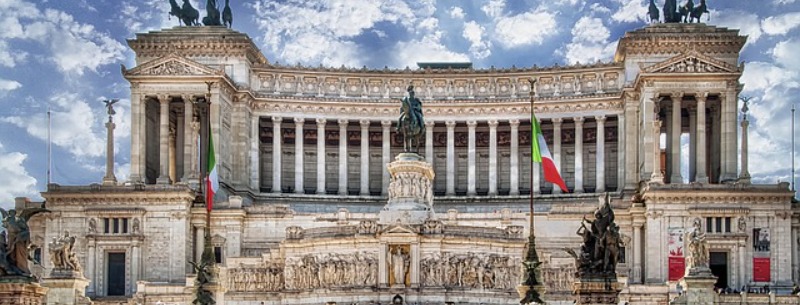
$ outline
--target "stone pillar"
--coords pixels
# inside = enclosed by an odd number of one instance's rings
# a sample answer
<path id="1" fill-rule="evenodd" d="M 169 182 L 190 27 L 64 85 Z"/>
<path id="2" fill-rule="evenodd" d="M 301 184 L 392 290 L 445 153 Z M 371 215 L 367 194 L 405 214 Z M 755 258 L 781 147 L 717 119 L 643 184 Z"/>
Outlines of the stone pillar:
<path id="1" fill-rule="evenodd" d="M 489 181 L 489 187 L 488 196 L 497 196 L 497 183 L 498 185 L 497 176 L 497 127 L 500 123 L 496 120 L 489 120 L 488 123 L 490 129 L 489 142 L 490 145 L 489 150 L 489 171 L 488 175 Z"/>
<path id="2" fill-rule="evenodd" d="M 519 135 L 518 137 L 520 121 L 516 119 L 509 120 L 511 130 L 510 135 L 510 191 L 509 195 L 514 196 L 520 195 L 519 194 Z"/>
<path id="3" fill-rule="evenodd" d="M 572 286 L 573 294 L 577 297 L 574 304 L 581 305 L 615 305 L 619 303 L 619 294 L 622 289 L 622 284 L 615 278 L 611 279 L 595 278 L 591 278 L 589 279 L 576 279 Z"/>
<path id="4" fill-rule="evenodd" d="M 180 182 L 189 183 L 191 178 L 196 178 L 195 170 L 192 166 L 192 159 L 194 146 L 197 136 L 194 132 L 193 128 L 184 128 L 184 143 L 183 176 Z M 191 97 L 187 97 L 184 101 L 184 124 L 188 124 L 185 126 L 190 126 L 193 121 L 194 123 L 194 103 L 191 99 Z M 255 138 L 251 139 L 253 141 L 258 141 L 257 133 Z"/>
<path id="5" fill-rule="evenodd" d="M 553 145 L 554 149 L 553 154 L 554 163 L 559 172 L 561 172 L 561 126 L 564 119 L 558 118 L 553 118 L 552 121 L 554 126 Z M 559 194 L 563 192 L 557 184 L 553 184 L 553 194 Z"/>
<path id="6" fill-rule="evenodd" d="M 169 161 L 169 109 L 170 97 L 165 95 L 159 96 L 160 108 L 160 118 L 159 122 L 160 130 L 159 129 L 160 145 L 159 176 L 157 179 L 157 184 L 167 184 L 171 183 L 169 176 L 169 170 L 170 166 Z"/>
<path id="7" fill-rule="evenodd" d="M 176 131 L 175 135 L 176 139 L 174 143 L 175 149 L 175 157 L 173 166 L 176 174 L 174 181 L 184 183 L 183 176 L 185 176 L 184 158 L 185 154 L 185 137 L 187 133 L 186 130 L 190 121 L 185 121 L 185 106 L 180 112 L 176 113 Z M 183 96 L 184 101 L 189 97 Z"/>
<path id="8" fill-rule="evenodd" d="M 792 264 L 791 271 L 793 283 L 798 281 L 798 270 L 800 262 L 800 257 L 797 256 L 799 255 L 798 250 L 798 243 L 796 242 L 798 239 L 798 228 L 793 226 L 791 228 L 791 250 Z"/>
<path id="9" fill-rule="evenodd" d="M 477 121 L 470 120 L 467 121 L 468 131 L 468 175 L 467 179 L 468 183 L 468 187 L 467 196 L 476 196 L 476 131 Z"/>
<path id="10" fill-rule="evenodd" d="M 249 164 L 250 170 L 249 174 L 250 178 L 249 185 L 252 191 L 260 191 L 261 185 L 261 178 L 262 180 L 261 171 L 263 159 L 262 150 L 262 144 L 260 138 L 260 133 L 261 129 L 260 122 L 260 117 L 251 113 L 250 118 L 251 124 L 250 122 L 249 155 Z"/>
<path id="11" fill-rule="evenodd" d="M 722 123 L 726 125 L 727 129 L 723 129 L 723 135 L 726 139 L 725 142 L 726 146 L 723 147 L 723 155 L 725 155 L 724 159 L 726 164 L 723 168 L 726 170 L 726 174 L 722 175 L 724 180 L 732 180 L 736 179 L 738 170 L 737 159 L 737 117 L 738 101 L 737 92 L 734 84 L 731 84 L 725 94 L 724 107 Z"/>
<path id="12" fill-rule="evenodd" d="M 281 193 L 282 191 L 281 178 L 282 180 L 282 144 L 283 140 L 281 127 L 282 119 L 281 117 L 272 117 L 273 125 L 273 170 L 272 193 Z"/>
<path id="13" fill-rule="evenodd" d="M 359 121 L 361 129 L 360 158 L 360 190 L 359 194 L 362 196 L 366 196 L 370 194 L 369 191 L 369 131 L 370 120 L 364 119 Z"/>
<path id="14" fill-rule="evenodd" d="M 130 274 L 131 282 L 135 283 L 139 280 L 140 276 L 140 271 L 143 258 L 142 259 L 141 252 L 141 246 L 139 240 L 134 240 L 131 245 L 131 269 Z M 131 285 L 131 293 L 135 293 L 137 285 L 133 284 L 135 285 Z"/>
<path id="15" fill-rule="evenodd" d="M 109 114 L 109 119 L 105 125 L 107 129 L 106 162 L 106 173 L 103 179 L 103 185 L 115 185 L 117 182 L 114 172 L 114 141 L 113 143 L 115 125 L 113 122 L 112 116 L 113 115 Z"/>
<path id="16" fill-rule="evenodd" d="M 0 304 L 10 304 L 33 305 L 41 305 L 46 304 L 43 300 L 47 293 L 48 288 L 42 287 L 36 282 L 22 282 L 24 281 L 16 282 L 12 281 L 8 282 L 0 283 Z"/>
<path id="17" fill-rule="evenodd" d="M 697 145 L 696 136 L 697 138 L 696 127 L 697 121 L 696 119 L 697 107 L 692 106 L 687 108 L 689 116 L 689 151 L 688 168 L 689 166 L 688 181 L 691 182 L 695 182 L 696 176 L 696 171 L 697 157 L 696 159 L 697 151 Z"/>
<path id="18" fill-rule="evenodd" d="M 317 182 L 316 193 L 321 195 L 326 193 L 326 134 L 325 129 L 327 120 L 323 118 L 316 119 L 317 127 Z"/>
<path id="19" fill-rule="evenodd" d="M 435 175 L 433 169 L 422 157 L 415 153 L 400 153 L 394 161 L 388 164 L 387 168 L 392 178 L 390 185 L 389 196 L 387 203 L 379 214 L 379 223 L 386 225 L 399 223 L 413 225 L 421 224 L 432 217 L 434 212 L 432 208 L 433 200 L 433 180 Z"/>
<path id="20" fill-rule="evenodd" d="M 672 127 L 670 136 L 671 148 L 671 170 L 670 183 L 682 183 L 681 168 L 681 149 L 680 138 L 682 129 L 681 118 L 681 105 L 683 94 L 681 93 L 675 93 L 671 95 L 672 105 L 672 116 L 671 120 Z"/>
<path id="21" fill-rule="evenodd" d="M 739 287 L 745 285 L 748 281 L 745 270 L 747 269 L 745 262 L 745 258 L 747 251 L 747 242 L 742 242 L 737 245 L 738 257 L 739 260 L 738 265 Z"/>
<path id="22" fill-rule="evenodd" d="M 605 153 L 604 124 L 606 120 L 606 116 L 595 116 L 596 122 L 596 185 L 595 192 L 598 193 L 605 192 Z"/>
<path id="23" fill-rule="evenodd" d="M 714 291 L 714 285 L 718 278 L 711 276 L 699 277 L 687 276 L 680 280 L 680 282 L 684 290 L 684 294 L 680 299 L 686 299 L 684 304 L 699 305 L 712 305 L 716 304 L 715 300 L 717 295 Z M 683 302 L 675 302 L 679 304 Z"/>
<path id="24" fill-rule="evenodd" d="M 749 122 L 745 116 L 741 123 L 742 131 L 741 156 L 741 172 L 739 176 L 739 181 L 745 183 L 750 183 L 750 176 L 748 168 L 748 132 Z"/>
<path id="25" fill-rule="evenodd" d="M 347 128 L 349 123 L 347 119 L 338 119 L 339 129 L 339 170 L 338 181 L 339 179 L 338 194 L 341 195 L 348 195 L 348 170 L 347 166 L 348 158 L 348 142 Z"/>
<path id="26" fill-rule="evenodd" d="M 433 166 L 434 162 L 434 145 L 433 133 L 435 125 L 435 121 L 426 121 L 425 124 L 426 130 L 425 147 L 425 151 L 426 161 Z"/>
<path id="27" fill-rule="evenodd" d="M 176 155 L 177 155 L 176 147 L 177 145 L 176 137 L 177 133 L 174 128 L 170 128 L 169 134 L 168 145 L 169 175 L 170 181 L 174 182 L 177 181 Z"/>
<path id="28" fill-rule="evenodd" d="M 96 242 L 94 236 L 87 236 L 87 259 L 85 271 L 86 276 L 90 279 L 94 279 L 99 278 L 95 275 L 96 269 L 96 254 Z M 96 295 L 96 283 L 93 281 L 91 281 L 88 286 L 86 292 L 91 296 Z"/>
<path id="29" fill-rule="evenodd" d="M 454 133 L 456 122 L 454 121 L 447 121 L 445 122 L 447 129 L 447 170 L 446 193 L 447 196 L 451 196 L 455 195 L 455 170 L 456 172 L 455 163 L 455 137 Z"/>
<path id="30" fill-rule="evenodd" d="M 294 192 L 297 194 L 304 194 L 304 118 L 294 118 L 295 126 L 295 177 Z"/>
<path id="31" fill-rule="evenodd" d="M 653 183 L 664 184 L 664 177 L 661 171 L 660 156 L 661 150 L 657 139 L 660 139 L 661 127 L 661 120 L 655 119 L 652 124 L 653 124 L 653 132 L 655 141 L 653 146 L 654 150 L 653 152 L 654 156 L 653 161 L 653 170 L 651 175 L 650 182 Z"/>
<path id="32" fill-rule="evenodd" d="M 381 196 L 387 196 L 388 188 L 390 181 L 390 176 L 388 171 L 387 166 L 391 160 L 391 153 L 390 149 L 391 139 L 391 132 L 392 120 L 381 120 L 382 132 L 382 181 Z M 428 150 L 427 146 L 431 144 L 432 141 L 428 141 L 426 144 L 426 155 L 428 154 Z M 427 161 L 430 162 L 430 159 Z"/>
<path id="33" fill-rule="evenodd" d="M 643 223 L 634 223 L 634 236 L 633 259 L 634 263 L 633 270 L 633 278 L 632 283 L 642 283 L 642 253 L 644 248 L 644 244 L 642 233 Z"/>
<path id="34" fill-rule="evenodd" d="M 140 129 L 144 126 L 143 114 L 145 107 L 146 97 L 138 92 L 137 86 L 132 85 L 131 90 L 131 159 L 129 180 L 135 183 L 143 181 L 143 173 L 139 167 L 143 163 L 141 159 L 142 157 L 140 150 L 144 141 L 140 141 L 144 136 Z"/>
<path id="35" fill-rule="evenodd" d="M 410 262 L 409 266 L 410 268 L 409 273 L 411 288 L 416 288 L 420 287 L 420 272 L 419 268 L 420 258 L 420 247 L 419 243 L 410 243 Z"/>
<path id="36" fill-rule="evenodd" d="M 707 93 L 706 93 L 696 95 L 697 104 L 696 125 L 696 155 L 695 153 L 696 164 L 695 168 L 696 172 L 695 181 L 701 183 L 709 183 L 707 172 L 707 154 L 706 131 L 706 105 Z"/>
<path id="37" fill-rule="evenodd" d="M 574 117 L 575 127 L 575 175 L 574 179 L 575 179 L 574 193 L 584 193 L 583 176 L 583 127 L 584 117 Z"/>
<path id="38" fill-rule="evenodd" d="M 197 225 L 199 226 L 195 226 L 195 243 L 196 241 L 195 250 L 195 256 L 194 261 L 199 263 L 202 259 L 202 254 L 204 250 L 205 245 L 205 230 L 203 226 Z"/>
<path id="39" fill-rule="evenodd" d="M 617 191 L 622 191 L 626 183 L 627 176 L 626 170 L 627 158 L 633 158 L 633 156 L 627 156 L 627 137 L 630 136 L 634 142 L 636 135 L 627 135 L 626 133 L 628 129 L 626 122 L 625 115 L 621 113 L 618 117 L 617 126 L 618 138 L 618 155 L 617 153 L 618 161 L 617 165 L 618 173 L 618 177 Z"/>

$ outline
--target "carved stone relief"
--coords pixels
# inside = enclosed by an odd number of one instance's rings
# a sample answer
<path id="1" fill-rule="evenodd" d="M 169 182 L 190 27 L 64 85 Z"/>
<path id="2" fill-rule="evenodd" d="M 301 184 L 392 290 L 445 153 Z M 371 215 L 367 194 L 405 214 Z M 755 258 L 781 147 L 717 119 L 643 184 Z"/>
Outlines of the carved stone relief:
<path id="1" fill-rule="evenodd" d="M 432 287 L 457 287 L 468 288 L 501 289 L 505 290 L 512 289 L 518 285 L 520 274 L 520 258 L 493 254 L 488 255 L 472 253 L 455 253 L 443 252 L 442 254 L 434 253 L 425 255 L 420 261 L 420 281 L 423 286 Z"/>

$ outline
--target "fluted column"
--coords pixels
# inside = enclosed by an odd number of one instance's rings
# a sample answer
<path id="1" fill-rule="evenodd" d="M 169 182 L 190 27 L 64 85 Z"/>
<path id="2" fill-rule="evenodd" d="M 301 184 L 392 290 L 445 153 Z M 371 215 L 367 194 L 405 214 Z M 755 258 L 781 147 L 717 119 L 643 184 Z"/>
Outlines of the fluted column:
<path id="1" fill-rule="evenodd" d="M 559 118 L 554 118 L 552 119 L 554 131 L 553 138 L 553 145 L 554 149 L 553 153 L 554 163 L 559 172 L 563 172 L 561 170 L 561 128 L 563 119 Z M 563 192 L 558 185 L 553 184 L 553 194 L 559 194 Z"/>
<path id="2" fill-rule="evenodd" d="M 390 177 L 387 166 L 391 161 L 391 150 L 390 152 L 391 144 L 391 132 L 392 120 L 381 120 L 382 132 L 382 185 L 381 192 L 382 196 L 388 195 L 388 188 L 390 181 Z M 426 142 L 426 150 L 428 145 Z"/>
<path id="3" fill-rule="evenodd" d="M 625 113 L 618 115 L 617 120 L 618 146 L 617 165 L 618 177 L 617 191 L 621 191 L 625 187 L 626 181 L 626 164 L 628 163 L 627 158 L 633 158 L 633 156 L 628 156 L 627 153 L 626 132 L 628 128 L 626 124 Z"/>
<path id="4" fill-rule="evenodd" d="M 168 169 L 169 174 L 169 178 L 171 182 L 176 182 L 178 177 L 177 176 L 176 160 L 177 152 L 177 130 L 174 128 L 169 128 L 168 149 L 169 171 Z"/>
<path id="5" fill-rule="evenodd" d="M 689 117 L 689 149 L 688 168 L 689 170 L 687 180 L 690 182 L 695 182 L 696 177 L 697 151 L 696 141 L 697 133 L 696 134 L 697 128 L 696 126 L 697 122 L 696 118 L 697 108 L 693 106 L 687 107 Z"/>
<path id="6" fill-rule="evenodd" d="M 498 185 L 497 176 L 497 127 L 500 123 L 496 120 L 489 120 L 488 123 L 490 129 L 489 140 L 490 147 L 489 148 L 489 171 L 488 175 L 489 181 L 489 187 L 488 196 L 497 196 L 497 183 Z"/>
<path id="7" fill-rule="evenodd" d="M 599 193 L 601 192 L 605 192 L 605 157 L 604 124 L 606 120 L 606 116 L 596 116 L 596 162 L 596 187 L 595 192 Z"/>
<path id="8" fill-rule="evenodd" d="M 642 223 L 634 223 L 634 245 L 633 250 L 634 254 L 633 261 L 633 277 L 632 283 L 642 283 L 642 253 L 644 248 L 642 231 L 643 225 Z"/>
<path id="9" fill-rule="evenodd" d="M 433 166 L 434 162 L 434 146 L 433 133 L 435 125 L 435 121 L 425 121 L 426 132 L 425 153 L 426 161 Z"/>
<path id="10" fill-rule="evenodd" d="M 743 183 L 750 183 L 750 176 L 748 166 L 748 131 L 749 123 L 745 112 L 744 118 L 741 122 L 742 133 L 741 154 L 741 171 L 739 177 L 739 181 Z"/>
<path id="11" fill-rule="evenodd" d="M 519 195 L 519 139 L 518 132 L 520 121 L 516 119 L 509 120 L 511 130 L 510 133 L 510 175 L 510 190 L 509 195 L 514 196 Z"/>
<path id="12" fill-rule="evenodd" d="M 184 99 L 184 124 L 190 128 L 184 127 L 184 144 L 183 173 L 183 177 L 181 178 L 181 182 L 188 183 L 191 178 L 195 178 L 195 171 L 192 167 L 192 163 L 193 147 L 196 140 L 196 135 L 190 125 L 194 120 L 194 103 L 191 96 Z M 253 141 L 258 141 L 258 139 L 254 137 Z"/>
<path id="13" fill-rule="evenodd" d="M 467 176 L 468 184 L 468 188 L 467 195 L 472 196 L 476 195 L 476 137 L 475 133 L 477 124 L 477 121 L 469 120 L 471 121 L 467 121 L 468 131 L 468 178 Z"/>
<path id="14" fill-rule="evenodd" d="M 295 177 L 294 192 L 298 194 L 304 194 L 304 125 L 304 118 L 294 118 L 295 126 Z"/>
<path id="15" fill-rule="evenodd" d="M 584 117 L 574 117 L 575 127 L 575 186 L 574 193 L 584 193 L 583 180 L 583 127 Z"/>
<path id="16" fill-rule="evenodd" d="M 709 181 L 707 171 L 707 161 L 706 124 L 706 105 L 707 93 L 706 93 L 696 95 L 697 104 L 696 125 L 696 174 L 695 181 L 701 183 L 708 183 Z"/>
<path id="17" fill-rule="evenodd" d="M 338 119 L 339 129 L 339 172 L 338 179 L 339 184 L 338 191 L 339 195 L 348 195 L 348 171 L 347 167 L 348 159 L 347 145 L 348 140 L 347 129 L 349 122 L 345 119 Z"/>
<path id="18" fill-rule="evenodd" d="M 282 121 L 282 117 L 272 117 L 273 127 L 273 174 L 272 193 L 281 193 L 282 191 L 281 178 L 282 180 L 282 142 L 283 142 L 281 126 Z"/>
<path id="19" fill-rule="evenodd" d="M 159 166 L 160 170 L 159 175 L 157 179 L 157 183 L 162 184 L 167 184 L 171 183 L 169 176 L 169 170 L 170 166 L 169 161 L 169 110 L 170 96 L 163 95 L 159 96 L 160 108 L 160 118 L 159 122 L 160 130 L 159 137 L 160 135 L 160 162 Z"/>
<path id="20" fill-rule="evenodd" d="M 656 116 L 653 122 L 654 141 L 655 141 L 653 146 L 654 150 L 652 153 L 654 154 L 653 163 L 653 170 L 651 176 L 650 182 L 655 183 L 664 184 L 664 179 L 663 175 L 661 171 L 660 156 L 661 151 L 659 142 L 661 130 L 661 120 L 658 119 L 658 116 Z"/>
<path id="21" fill-rule="evenodd" d="M 670 135 L 671 147 L 671 170 L 670 183 L 682 183 L 681 168 L 681 151 L 680 138 L 682 129 L 681 120 L 681 103 L 683 95 L 682 93 L 675 93 L 671 95 L 672 105 L 672 126 Z"/>
<path id="22" fill-rule="evenodd" d="M 455 136 L 454 132 L 456 124 L 456 121 L 447 121 L 445 122 L 447 129 L 447 172 L 446 191 L 446 195 L 450 196 L 455 195 L 455 140 Z"/>
<path id="23" fill-rule="evenodd" d="M 143 143 L 142 139 L 143 135 L 141 131 L 141 126 L 144 125 L 144 120 L 142 119 L 145 106 L 146 97 L 140 93 L 136 87 L 132 86 L 131 91 L 131 159 L 129 180 L 136 183 L 144 180 L 144 173 L 139 166 L 142 164 L 142 155 L 140 151 Z"/>
<path id="24" fill-rule="evenodd" d="M 361 163 L 360 168 L 360 195 L 364 196 L 369 195 L 369 129 L 370 121 L 365 119 L 360 121 L 361 132 L 360 159 Z"/>
<path id="25" fill-rule="evenodd" d="M 317 127 L 317 181 L 316 194 L 326 194 L 326 134 L 325 129 L 327 120 L 323 118 L 316 119 Z"/>

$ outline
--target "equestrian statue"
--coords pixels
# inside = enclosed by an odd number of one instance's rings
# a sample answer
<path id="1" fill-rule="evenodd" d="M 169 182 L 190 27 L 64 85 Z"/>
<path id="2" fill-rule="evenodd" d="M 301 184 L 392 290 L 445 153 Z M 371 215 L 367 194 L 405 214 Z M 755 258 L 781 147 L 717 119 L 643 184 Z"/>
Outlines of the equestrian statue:
<path id="1" fill-rule="evenodd" d="M 695 22 L 700 23 L 702 15 L 709 13 L 706 2 L 706 0 L 700 0 L 700 5 L 695 5 L 693 0 L 687 0 L 685 4 L 679 7 L 676 0 L 666 0 L 663 9 L 663 15 L 664 17 L 663 22 L 668 23 L 691 23 Z M 655 20 L 658 20 L 658 13 L 654 0 L 650 0 L 649 11 L 648 10 L 651 23 Z"/>
<path id="2" fill-rule="evenodd" d="M 426 131 L 422 109 L 422 104 L 419 98 L 416 99 L 413 85 L 409 85 L 407 89 L 408 96 L 402 99 L 400 111 L 401 112 L 396 129 L 399 132 L 403 135 L 404 152 L 411 152 L 418 153 L 422 137 Z"/>
<path id="3" fill-rule="evenodd" d="M 232 11 L 230 5 L 229 0 L 225 0 L 225 5 L 221 13 L 217 4 L 217 0 L 206 0 L 206 15 L 202 20 L 202 24 L 208 26 L 221 26 L 223 25 L 230 28 L 232 25 Z M 189 0 L 183 0 L 183 6 L 178 5 L 177 0 L 169 0 L 170 6 L 169 16 L 175 16 L 179 22 L 179 26 L 201 26 L 200 22 L 199 11 L 192 6 Z"/>

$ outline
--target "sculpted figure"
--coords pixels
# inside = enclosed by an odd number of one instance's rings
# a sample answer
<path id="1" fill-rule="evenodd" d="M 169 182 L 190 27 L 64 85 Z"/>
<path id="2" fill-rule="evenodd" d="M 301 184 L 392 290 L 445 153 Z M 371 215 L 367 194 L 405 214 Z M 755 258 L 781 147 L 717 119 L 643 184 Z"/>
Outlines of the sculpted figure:
<path id="1" fill-rule="evenodd" d="M 684 240 L 688 243 L 686 255 L 686 269 L 688 273 L 691 269 L 698 268 L 705 269 L 709 268 L 709 252 L 705 233 L 701 232 L 701 227 L 699 219 L 696 219 L 691 229 L 687 232 Z"/>
<path id="2" fill-rule="evenodd" d="M 391 256 L 392 268 L 393 273 L 394 277 L 394 285 L 405 285 L 405 280 L 407 261 L 407 254 L 402 253 L 402 249 L 396 246 Z"/>
<path id="3" fill-rule="evenodd" d="M 96 229 L 97 223 L 95 218 L 91 218 L 89 219 L 88 228 L 88 233 L 90 234 L 94 234 L 96 233 Z"/>
<path id="4" fill-rule="evenodd" d="M 419 98 L 416 99 L 413 85 L 409 85 L 407 89 L 408 96 L 402 99 L 400 110 L 401 114 L 398 120 L 398 124 L 396 130 L 403 135 L 404 143 L 404 152 L 418 152 L 421 142 L 421 138 L 425 133 L 424 117 L 422 111 L 422 104 Z"/>
<path id="5" fill-rule="evenodd" d="M 12 275 L 17 275 L 30 276 L 30 271 L 28 265 L 29 247 L 31 243 L 30 232 L 27 222 L 33 215 L 44 212 L 49 212 L 49 210 L 42 208 L 32 208 L 24 209 L 17 217 L 17 211 L 13 209 L 8 211 L 0 208 L 3 218 L 3 226 L 7 235 L 5 251 L 6 260 L 16 268 L 8 268 L 6 272 Z"/>

